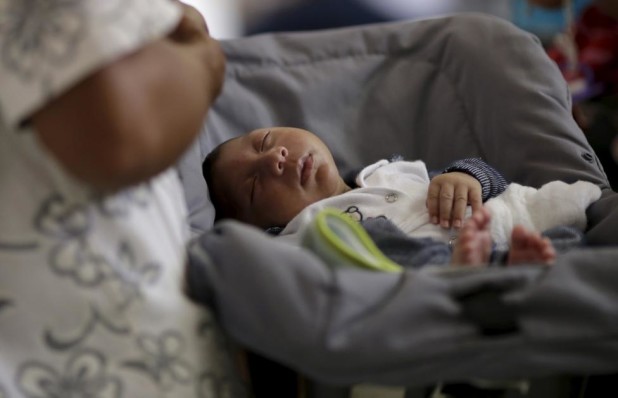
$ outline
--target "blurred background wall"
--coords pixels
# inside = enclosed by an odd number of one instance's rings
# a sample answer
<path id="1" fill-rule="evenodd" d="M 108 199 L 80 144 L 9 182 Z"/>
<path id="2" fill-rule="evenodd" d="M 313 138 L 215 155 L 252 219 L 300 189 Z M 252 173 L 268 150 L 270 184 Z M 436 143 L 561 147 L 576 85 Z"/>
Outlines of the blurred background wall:
<path id="1" fill-rule="evenodd" d="M 552 35 L 564 28 L 567 19 L 561 10 L 548 10 L 529 5 L 525 0 L 182 0 L 195 7 L 203 13 L 214 36 L 222 39 L 240 37 L 246 35 L 269 31 L 294 30 L 306 30 L 392 20 L 415 19 L 456 12 L 482 12 L 498 16 L 512 21 L 519 26 L 533 32 L 548 41 Z M 574 0 L 575 11 L 578 12 L 592 0 Z"/>

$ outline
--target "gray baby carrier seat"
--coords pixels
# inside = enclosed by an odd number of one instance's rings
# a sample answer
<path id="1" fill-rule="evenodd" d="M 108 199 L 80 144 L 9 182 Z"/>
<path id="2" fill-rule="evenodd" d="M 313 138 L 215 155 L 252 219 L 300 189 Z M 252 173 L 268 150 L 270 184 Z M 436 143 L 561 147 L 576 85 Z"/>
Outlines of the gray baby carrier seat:
<path id="1" fill-rule="evenodd" d="M 191 261 L 200 264 L 187 277 L 200 282 L 198 299 L 213 306 L 225 331 L 245 347 L 294 369 L 320 385 L 340 386 L 339 395 L 314 387 L 313 396 L 353 396 L 359 384 L 415 387 L 472 381 L 539 380 L 549 376 L 607 374 L 618 370 L 618 197 L 610 188 L 598 159 L 572 117 L 569 91 L 555 65 L 549 60 L 535 37 L 495 18 L 470 14 L 412 22 L 400 22 L 315 32 L 262 35 L 222 42 L 228 59 L 224 90 L 210 113 L 200 138 L 179 165 L 196 238 L 191 248 Z M 201 161 L 211 149 L 226 139 L 265 126 L 296 126 L 315 132 L 326 142 L 343 172 L 398 153 L 409 159 L 423 159 L 435 171 L 460 158 L 480 157 L 504 174 L 508 180 L 536 187 L 552 180 L 593 182 L 604 189 L 603 197 L 588 209 L 587 246 L 560 256 L 553 267 L 528 266 L 450 270 L 446 272 L 411 271 L 393 274 L 331 268 L 308 251 L 285 244 L 256 229 L 230 220 L 213 225 L 214 214 L 201 173 Z M 535 396 L 567 396 L 564 390 L 556 389 Z"/>

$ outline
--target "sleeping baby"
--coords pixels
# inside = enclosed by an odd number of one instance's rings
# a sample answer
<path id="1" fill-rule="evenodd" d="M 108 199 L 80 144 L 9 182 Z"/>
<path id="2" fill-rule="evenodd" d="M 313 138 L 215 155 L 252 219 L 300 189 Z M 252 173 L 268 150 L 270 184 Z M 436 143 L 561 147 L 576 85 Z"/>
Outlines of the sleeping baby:
<path id="1" fill-rule="evenodd" d="M 253 131 L 225 142 L 210 153 L 203 163 L 203 171 L 216 212 L 216 219 L 232 218 L 266 229 L 277 227 L 280 236 L 298 243 L 304 231 L 318 212 L 325 208 L 335 208 L 354 217 L 359 221 L 384 220 L 408 237 L 426 242 L 441 242 L 452 247 L 451 264 L 478 265 L 489 262 L 494 249 L 507 249 L 506 262 L 510 264 L 525 262 L 551 263 L 555 257 L 555 251 L 550 241 L 539 233 L 560 226 L 570 226 L 584 231 L 587 222 L 585 209 L 602 194 L 595 184 L 579 181 L 571 185 L 555 180 L 538 189 L 507 182 L 497 171 L 479 159 L 468 159 L 455 162 L 442 173 L 431 177 L 422 161 L 381 160 L 362 169 L 353 180 L 346 182 L 340 175 L 331 153 L 325 144 L 313 133 L 297 128 L 273 127 Z"/>

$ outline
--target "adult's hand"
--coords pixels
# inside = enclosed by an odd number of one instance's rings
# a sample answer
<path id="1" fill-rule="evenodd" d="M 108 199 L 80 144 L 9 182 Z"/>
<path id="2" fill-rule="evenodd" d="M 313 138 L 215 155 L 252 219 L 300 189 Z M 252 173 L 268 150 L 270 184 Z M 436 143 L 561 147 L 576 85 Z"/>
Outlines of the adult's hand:
<path id="1" fill-rule="evenodd" d="M 174 32 L 104 67 L 49 103 L 31 118 L 39 138 L 70 174 L 98 190 L 116 190 L 146 180 L 173 165 L 198 134 L 208 110 L 221 90 L 225 65 L 225 58 L 217 42 L 209 36 L 205 23 L 198 29 L 198 21 L 190 8 L 185 7 L 183 17 Z"/>
<path id="2" fill-rule="evenodd" d="M 169 37 L 180 42 L 192 41 L 201 37 L 204 33 L 209 34 L 209 30 L 206 21 L 197 9 L 180 1 L 176 1 L 182 8 L 183 14 L 181 19 L 175 29 L 171 33 Z"/>
<path id="3" fill-rule="evenodd" d="M 224 71 L 225 71 L 225 58 L 218 42 L 210 36 L 207 24 L 201 13 L 195 8 L 180 1 L 177 3 L 182 7 L 183 13 L 180 21 L 174 30 L 169 34 L 168 38 L 175 43 L 185 46 L 194 46 L 197 54 L 202 57 L 205 67 L 213 77 L 213 82 L 220 82 L 218 86 L 214 84 L 211 88 L 213 99 L 219 94 L 222 87 Z"/>

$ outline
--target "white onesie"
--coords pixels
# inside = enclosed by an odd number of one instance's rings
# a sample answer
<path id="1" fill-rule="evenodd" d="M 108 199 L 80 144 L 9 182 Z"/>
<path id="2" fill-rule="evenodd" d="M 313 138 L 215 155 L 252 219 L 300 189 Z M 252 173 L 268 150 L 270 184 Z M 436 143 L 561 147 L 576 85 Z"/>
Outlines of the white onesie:
<path id="1" fill-rule="evenodd" d="M 404 161 L 390 162 L 386 160 L 381 160 L 364 168 L 356 178 L 357 188 L 343 194 L 322 200 L 307 207 L 292 220 L 282 232 L 280 236 L 298 243 L 303 231 L 320 210 L 327 207 L 336 208 L 355 217 L 359 221 L 380 217 L 388 219 L 409 236 L 433 238 L 447 243 L 457 236 L 455 231 L 442 228 L 431 223 L 426 201 L 430 179 L 424 161 Z M 588 206 L 601 196 L 600 188 L 589 182 L 579 181 L 571 185 L 560 181 L 553 181 L 538 189 L 511 183 L 502 194 L 484 203 L 492 215 L 491 233 L 497 248 L 504 248 L 508 245 L 512 228 L 519 223 L 529 229 L 541 232 L 557 226 L 568 225 L 584 230 L 587 222 L 585 211 Z M 468 208 L 467 217 L 471 213 Z"/>

